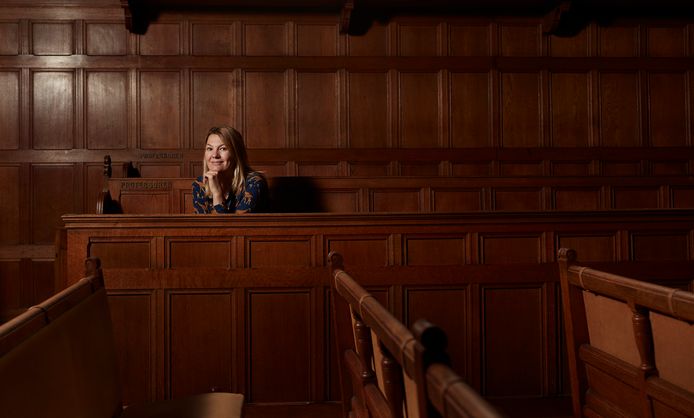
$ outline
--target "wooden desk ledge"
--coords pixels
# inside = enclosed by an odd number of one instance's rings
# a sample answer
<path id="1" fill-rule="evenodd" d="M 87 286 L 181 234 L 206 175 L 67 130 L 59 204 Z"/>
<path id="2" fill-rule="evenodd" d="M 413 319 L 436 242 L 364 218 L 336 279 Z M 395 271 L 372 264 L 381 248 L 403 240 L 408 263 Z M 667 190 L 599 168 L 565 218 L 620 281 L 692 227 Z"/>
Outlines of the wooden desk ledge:
<path id="1" fill-rule="evenodd" d="M 206 393 L 178 399 L 169 400 L 154 402 L 127 407 L 119 418 L 241 418 L 244 398 L 243 394 L 214 392 L 215 393 Z"/>

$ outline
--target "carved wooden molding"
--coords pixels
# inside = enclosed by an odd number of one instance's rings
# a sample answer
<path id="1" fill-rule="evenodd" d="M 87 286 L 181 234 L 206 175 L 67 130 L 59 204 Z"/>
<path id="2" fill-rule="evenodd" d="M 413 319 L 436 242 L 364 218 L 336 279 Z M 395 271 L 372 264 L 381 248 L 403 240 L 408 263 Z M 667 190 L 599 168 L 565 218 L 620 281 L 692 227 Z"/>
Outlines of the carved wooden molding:
<path id="1" fill-rule="evenodd" d="M 354 0 L 345 0 L 342 8 L 340 14 L 340 33 L 343 34 L 349 33 L 350 26 L 352 15 L 354 8 Z"/>

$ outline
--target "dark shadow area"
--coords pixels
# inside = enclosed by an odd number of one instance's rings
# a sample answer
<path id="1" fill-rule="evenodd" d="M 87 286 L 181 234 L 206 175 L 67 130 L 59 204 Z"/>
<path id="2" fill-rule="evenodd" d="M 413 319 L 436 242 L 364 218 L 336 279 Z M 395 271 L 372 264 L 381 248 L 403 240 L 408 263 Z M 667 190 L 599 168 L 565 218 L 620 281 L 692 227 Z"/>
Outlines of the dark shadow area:
<path id="1" fill-rule="evenodd" d="M 275 177 L 268 180 L 269 184 L 270 212 L 277 213 L 296 213 L 325 212 L 319 191 L 312 178 L 308 177 Z"/>

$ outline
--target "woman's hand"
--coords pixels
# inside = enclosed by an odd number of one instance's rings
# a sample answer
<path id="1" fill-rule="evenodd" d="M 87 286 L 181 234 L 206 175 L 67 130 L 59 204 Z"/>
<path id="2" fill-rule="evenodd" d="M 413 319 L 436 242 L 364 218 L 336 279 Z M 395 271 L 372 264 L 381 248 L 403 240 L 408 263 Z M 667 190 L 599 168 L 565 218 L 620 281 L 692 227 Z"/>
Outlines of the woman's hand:
<path id="1" fill-rule="evenodd" d="M 204 179 L 210 192 L 212 196 L 214 205 L 223 204 L 224 200 L 223 192 L 220 180 L 219 172 L 210 170 L 204 173 Z"/>

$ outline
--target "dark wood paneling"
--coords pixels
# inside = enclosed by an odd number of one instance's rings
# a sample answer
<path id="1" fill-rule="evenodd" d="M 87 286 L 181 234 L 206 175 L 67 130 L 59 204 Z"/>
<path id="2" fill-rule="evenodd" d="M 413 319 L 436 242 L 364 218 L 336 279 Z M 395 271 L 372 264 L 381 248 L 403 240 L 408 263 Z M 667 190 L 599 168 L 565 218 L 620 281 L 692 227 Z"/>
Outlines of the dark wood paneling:
<path id="1" fill-rule="evenodd" d="M 634 73 L 601 73 L 599 77 L 600 91 L 601 146 L 638 146 L 642 145 L 641 130 L 641 121 L 639 117 L 640 108 L 638 75 Z"/>
<path id="2" fill-rule="evenodd" d="M 128 31 L 121 22 L 107 23 L 87 22 L 85 26 L 86 28 L 86 51 L 87 55 L 126 55 L 128 52 L 128 42 L 129 38 Z"/>
<path id="3" fill-rule="evenodd" d="M 500 31 L 501 54 L 505 56 L 538 56 L 542 54 L 542 33 L 539 25 L 522 25 L 502 24 Z"/>
<path id="4" fill-rule="evenodd" d="M 544 208 L 543 193 L 541 189 L 525 188 L 527 189 L 520 188 L 513 190 L 505 190 L 502 188 L 492 190 L 492 203 L 494 210 L 512 210 L 516 211 L 521 210 L 525 210 L 538 211 Z"/>
<path id="5" fill-rule="evenodd" d="M 389 264 L 389 246 L 386 238 L 380 239 L 362 239 L 347 238 L 343 239 L 336 237 L 326 237 L 328 252 L 336 251 L 341 253 L 345 258 L 348 257 L 355 266 L 364 266 L 369 265 L 374 266 L 384 266 Z"/>
<path id="6" fill-rule="evenodd" d="M 688 124 L 687 105 L 688 97 L 686 88 L 687 84 L 685 73 L 652 73 L 648 75 L 649 95 L 649 113 L 650 117 L 649 124 L 651 146 L 686 146 L 690 144 L 690 140 L 687 129 Z"/>
<path id="7" fill-rule="evenodd" d="M 370 194 L 372 208 L 370 208 L 371 211 L 384 212 L 421 212 L 421 198 L 419 190 L 413 190 L 409 191 L 405 190 L 383 190 L 372 190 Z"/>
<path id="8" fill-rule="evenodd" d="M 439 122 L 439 104 L 438 97 L 440 93 L 439 75 L 435 73 L 400 73 L 399 78 L 400 108 L 399 117 L 401 146 L 407 148 L 440 147 L 438 130 Z"/>
<path id="9" fill-rule="evenodd" d="M 230 241 L 221 241 L 213 242 L 208 240 L 204 241 L 196 240 L 172 240 L 168 242 L 168 253 L 169 251 L 168 264 L 169 268 L 217 268 L 228 269 L 232 267 L 232 257 Z"/>
<path id="10" fill-rule="evenodd" d="M 249 56 L 259 56 L 263 55 L 270 56 L 279 56 L 288 55 L 287 47 L 288 43 L 288 37 L 286 25 L 282 24 L 272 24 L 267 23 L 263 24 L 243 24 L 243 35 L 244 45 L 243 54 Z"/>
<path id="11" fill-rule="evenodd" d="M 0 22 L 0 55 L 17 55 L 19 52 L 19 41 L 20 37 L 19 32 L 19 24 L 14 22 Z"/>
<path id="12" fill-rule="evenodd" d="M 502 125 L 502 147 L 535 147 L 542 146 L 541 103 L 541 94 L 540 89 L 541 75 L 536 73 L 502 73 L 501 78 L 501 93 L 502 107 L 501 111 Z"/>
<path id="13" fill-rule="evenodd" d="M 544 166 L 542 162 L 513 162 L 515 163 L 507 162 L 498 162 L 499 174 L 502 176 L 516 177 L 531 176 L 542 176 L 544 170 Z"/>
<path id="14" fill-rule="evenodd" d="M 373 147 L 371 148 L 388 147 L 391 143 L 391 137 L 388 122 L 389 109 L 388 78 L 387 73 L 359 73 L 349 72 L 348 76 L 349 132 L 350 141 L 349 146 L 354 148 Z"/>
<path id="15" fill-rule="evenodd" d="M 20 167 L 17 165 L 0 165 L 0 197 L 0 213 L 3 213 L 0 217 L 0 243 L 6 245 L 19 244 L 21 240 L 20 235 L 20 225 L 18 221 L 20 216 L 20 211 L 23 205 L 24 200 L 20 199 L 21 194 L 22 184 L 20 176 Z"/>
<path id="16" fill-rule="evenodd" d="M 680 232 L 671 232 L 669 233 L 665 231 L 657 234 L 653 233 L 642 233 L 634 232 L 629 237 L 632 250 L 630 257 L 631 260 L 645 261 L 662 260 L 691 259 L 691 252 L 689 236 Z"/>
<path id="17" fill-rule="evenodd" d="M 145 35 L 139 36 L 139 46 L 141 55 L 179 55 L 181 52 L 181 42 L 180 35 L 181 29 L 179 23 L 155 23 L 150 25 Z"/>
<path id="18" fill-rule="evenodd" d="M 305 164 L 299 164 L 297 168 L 298 174 L 300 176 L 313 176 L 318 177 L 333 176 L 337 176 L 340 174 L 340 170 L 338 164 L 333 163 L 317 164 L 303 163 Z"/>
<path id="19" fill-rule="evenodd" d="M 547 38 L 549 42 L 549 55 L 555 57 L 584 57 L 589 56 L 592 50 L 592 40 L 591 27 L 587 26 L 580 31 L 572 36 L 558 36 L 552 35 Z"/>
<path id="20" fill-rule="evenodd" d="M 405 239 L 405 245 L 404 264 L 412 266 L 439 265 L 458 265 L 467 264 L 466 247 L 466 237 L 451 237 L 447 238 L 431 237 L 418 237 L 412 236 Z"/>
<path id="21" fill-rule="evenodd" d="M 101 258 L 103 268 L 143 268 L 147 269 L 151 268 L 150 262 L 151 242 L 147 240 L 138 241 L 131 239 L 127 241 L 94 241 L 89 246 L 89 256 Z"/>
<path id="22" fill-rule="evenodd" d="M 0 131 L 2 134 L 0 137 L 0 149 L 18 149 L 20 140 L 20 98 L 19 94 L 20 84 L 20 73 L 15 71 L 2 71 L 0 74 L 0 92 L 3 92 L 0 96 Z"/>
<path id="23" fill-rule="evenodd" d="M 311 398 L 311 371 L 319 358 L 312 343 L 311 325 L 313 321 L 311 317 L 312 295 L 309 291 L 298 290 L 276 291 L 251 291 L 247 294 L 247 325 L 248 339 L 247 376 L 248 382 L 246 396 L 249 402 L 278 401 L 303 401 Z M 279 334 L 283 338 L 278 341 Z"/>
<path id="24" fill-rule="evenodd" d="M 469 288 L 424 288 L 410 287 L 405 290 L 405 324 L 410 328 L 418 318 L 424 318 L 445 330 L 448 337 L 447 351 L 450 355 L 452 367 L 464 378 L 470 378 L 469 366 L 471 358 L 470 347 L 470 338 L 472 326 L 469 315 Z"/>
<path id="25" fill-rule="evenodd" d="M 244 138 L 248 148 L 283 148 L 289 146 L 287 135 L 287 110 L 286 106 L 287 94 L 287 81 L 285 72 L 247 72 L 243 75 L 245 79 L 244 104 Z"/>
<path id="26" fill-rule="evenodd" d="M 234 334 L 232 317 L 234 313 L 233 291 L 201 292 L 170 291 L 167 296 L 169 315 L 167 327 L 169 339 L 168 352 L 167 371 L 170 376 L 170 388 L 166 391 L 170 397 L 175 398 L 193 394 L 215 391 L 233 392 L 237 390 L 234 384 L 234 374 L 240 372 L 233 369 L 235 353 Z"/>
<path id="27" fill-rule="evenodd" d="M 580 252 L 582 261 L 588 262 L 597 261 L 614 262 L 618 260 L 618 251 L 616 235 L 586 235 L 562 233 L 557 236 L 558 243 L 556 248 L 570 248 Z"/>
<path id="28" fill-rule="evenodd" d="M 607 57 L 634 57 L 639 55 L 639 28 L 636 26 L 622 26 L 617 25 L 613 26 L 598 26 L 598 51 L 599 55 Z"/>
<path id="29" fill-rule="evenodd" d="M 75 74 L 71 71 L 37 71 L 33 73 L 32 96 L 33 117 L 32 122 L 32 148 L 37 149 L 72 149 L 75 145 Z"/>
<path id="30" fill-rule="evenodd" d="M 680 25 L 666 27 L 646 27 L 647 45 L 647 52 L 649 56 L 660 57 L 679 57 L 686 56 L 687 52 L 686 45 L 686 35 L 687 33 L 686 26 Z"/>
<path id="31" fill-rule="evenodd" d="M 279 237 L 274 239 L 266 237 L 259 239 L 249 237 L 246 242 L 246 262 L 245 267 L 254 268 L 271 266 L 294 267 L 308 267 L 312 265 L 311 255 L 312 246 L 309 238 L 293 237 Z"/>
<path id="32" fill-rule="evenodd" d="M 183 147 L 181 136 L 181 105 L 181 74 L 177 71 L 145 71 L 140 73 L 140 148 L 145 149 L 178 149 Z"/>
<path id="33" fill-rule="evenodd" d="M 338 44 L 338 25 L 313 24 L 299 24 L 296 26 L 297 38 L 297 56 L 332 56 L 339 55 Z"/>
<path id="34" fill-rule="evenodd" d="M 87 127 L 87 146 L 91 149 L 125 149 L 128 145 L 128 74 L 124 72 L 112 72 L 90 71 L 86 75 L 86 107 L 85 111 Z"/>
<path id="35" fill-rule="evenodd" d="M 491 76 L 487 73 L 454 73 L 449 74 L 450 84 L 450 124 L 451 146 L 456 147 L 478 147 L 490 146 L 494 143 L 491 136 L 492 128 L 491 122 L 492 118 L 491 97 Z"/>
<path id="36" fill-rule="evenodd" d="M 192 32 L 192 55 L 213 56 L 235 55 L 235 45 L 238 43 L 235 35 L 235 25 L 231 23 L 193 23 L 191 28 Z"/>
<path id="37" fill-rule="evenodd" d="M 20 309 L 26 305 L 26 301 L 22 300 L 22 285 L 26 285 L 23 281 L 24 276 L 21 275 L 20 268 L 20 260 L 2 260 L 0 263 L 0 320 L 4 321 L 15 315 Z"/>
<path id="38" fill-rule="evenodd" d="M 351 191 L 347 190 L 345 191 L 336 191 L 321 194 L 321 206 L 324 211 L 331 212 L 358 212 L 360 207 L 360 203 L 358 191 Z"/>
<path id="39" fill-rule="evenodd" d="M 34 22 L 31 26 L 32 53 L 35 55 L 70 55 L 74 53 L 74 26 L 72 22 L 59 22 Z"/>
<path id="40" fill-rule="evenodd" d="M 482 210 L 483 206 L 482 193 L 477 190 L 440 190 L 432 189 L 432 212 L 460 212 L 477 211 Z"/>
<path id="41" fill-rule="evenodd" d="M 643 187 L 644 188 L 614 188 L 612 193 L 613 207 L 617 209 L 630 208 L 644 209 L 647 208 L 657 208 L 662 206 L 659 203 L 659 189 Z"/>
<path id="42" fill-rule="evenodd" d="M 122 397 L 125 405 L 140 403 L 155 398 L 155 380 L 151 378 L 156 373 L 155 357 L 164 353 L 156 353 L 153 349 L 156 345 L 154 341 L 156 325 L 156 318 L 153 314 L 155 301 L 152 293 L 145 291 L 136 292 L 132 291 L 110 290 L 108 299 L 118 362 L 123 391 Z"/>
<path id="43" fill-rule="evenodd" d="M 71 165 L 33 165 L 32 170 L 32 197 L 31 202 L 32 236 L 34 244 L 47 243 L 53 243 L 55 238 L 56 226 L 60 224 L 60 218 L 63 214 L 80 212 L 76 207 L 77 202 L 81 202 L 81 194 L 77 186 L 75 168 Z"/>
<path id="44" fill-rule="evenodd" d="M 358 36 L 351 36 L 347 37 L 348 53 L 351 56 L 387 56 L 389 52 L 389 34 L 388 25 L 380 22 L 374 22 L 365 34 Z"/>
<path id="45" fill-rule="evenodd" d="M 192 138 L 192 147 L 196 149 L 204 149 L 207 133 L 212 126 L 230 125 L 235 127 L 238 121 L 237 112 L 237 98 L 239 94 L 240 83 L 237 72 L 197 72 L 192 73 L 192 104 L 193 129 Z"/>
<path id="46" fill-rule="evenodd" d="M 483 344 L 486 348 L 483 367 L 486 373 L 483 377 L 483 393 L 489 396 L 502 396 L 512 394 L 522 394 L 528 396 L 537 396 L 543 392 L 543 350 L 545 334 L 543 312 L 543 289 L 539 287 L 519 288 L 487 288 L 482 289 L 484 324 L 485 331 Z M 513 326 L 504 326 L 511 321 Z M 522 362 L 516 360 L 524 358 Z M 503 326 L 504 331 L 500 332 Z"/>
<path id="47" fill-rule="evenodd" d="M 298 127 L 297 136 L 298 146 L 305 148 L 339 148 L 338 134 L 339 130 L 338 121 L 338 114 L 340 95 L 338 94 L 337 73 L 317 73 L 297 72 L 297 92 L 296 115 Z"/>
<path id="48" fill-rule="evenodd" d="M 537 263 L 542 262 L 542 246 L 543 236 L 537 236 L 490 235 L 482 235 L 480 238 L 479 262 L 485 264 L 526 263 Z"/>
<path id="49" fill-rule="evenodd" d="M 452 24 L 449 28 L 449 53 L 453 56 L 486 56 L 491 55 L 491 41 L 492 37 L 490 24 L 473 24 L 468 25 Z"/>
<path id="50" fill-rule="evenodd" d="M 437 49 L 440 44 L 440 38 L 437 26 L 421 25 L 411 25 L 403 24 L 398 26 L 399 32 L 398 42 L 400 56 L 434 56 L 439 55 Z"/>
<path id="51" fill-rule="evenodd" d="M 597 210 L 604 207 L 603 201 L 601 197 L 600 189 L 594 188 L 556 188 L 553 193 L 553 201 L 554 209 L 559 210 L 572 210 L 576 211 L 581 210 Z M 576 248 L 574 247 L 568 246 L 567 248 Z"/>
<path id="52" fill-rule="evenodd" d="M 591 146 L 591 111 L 590 78 L 588 74 L 580 73 L 552 73 L 551 78 L 551 92 L 552 142 L 553 146 L 570 147 Z"/>

